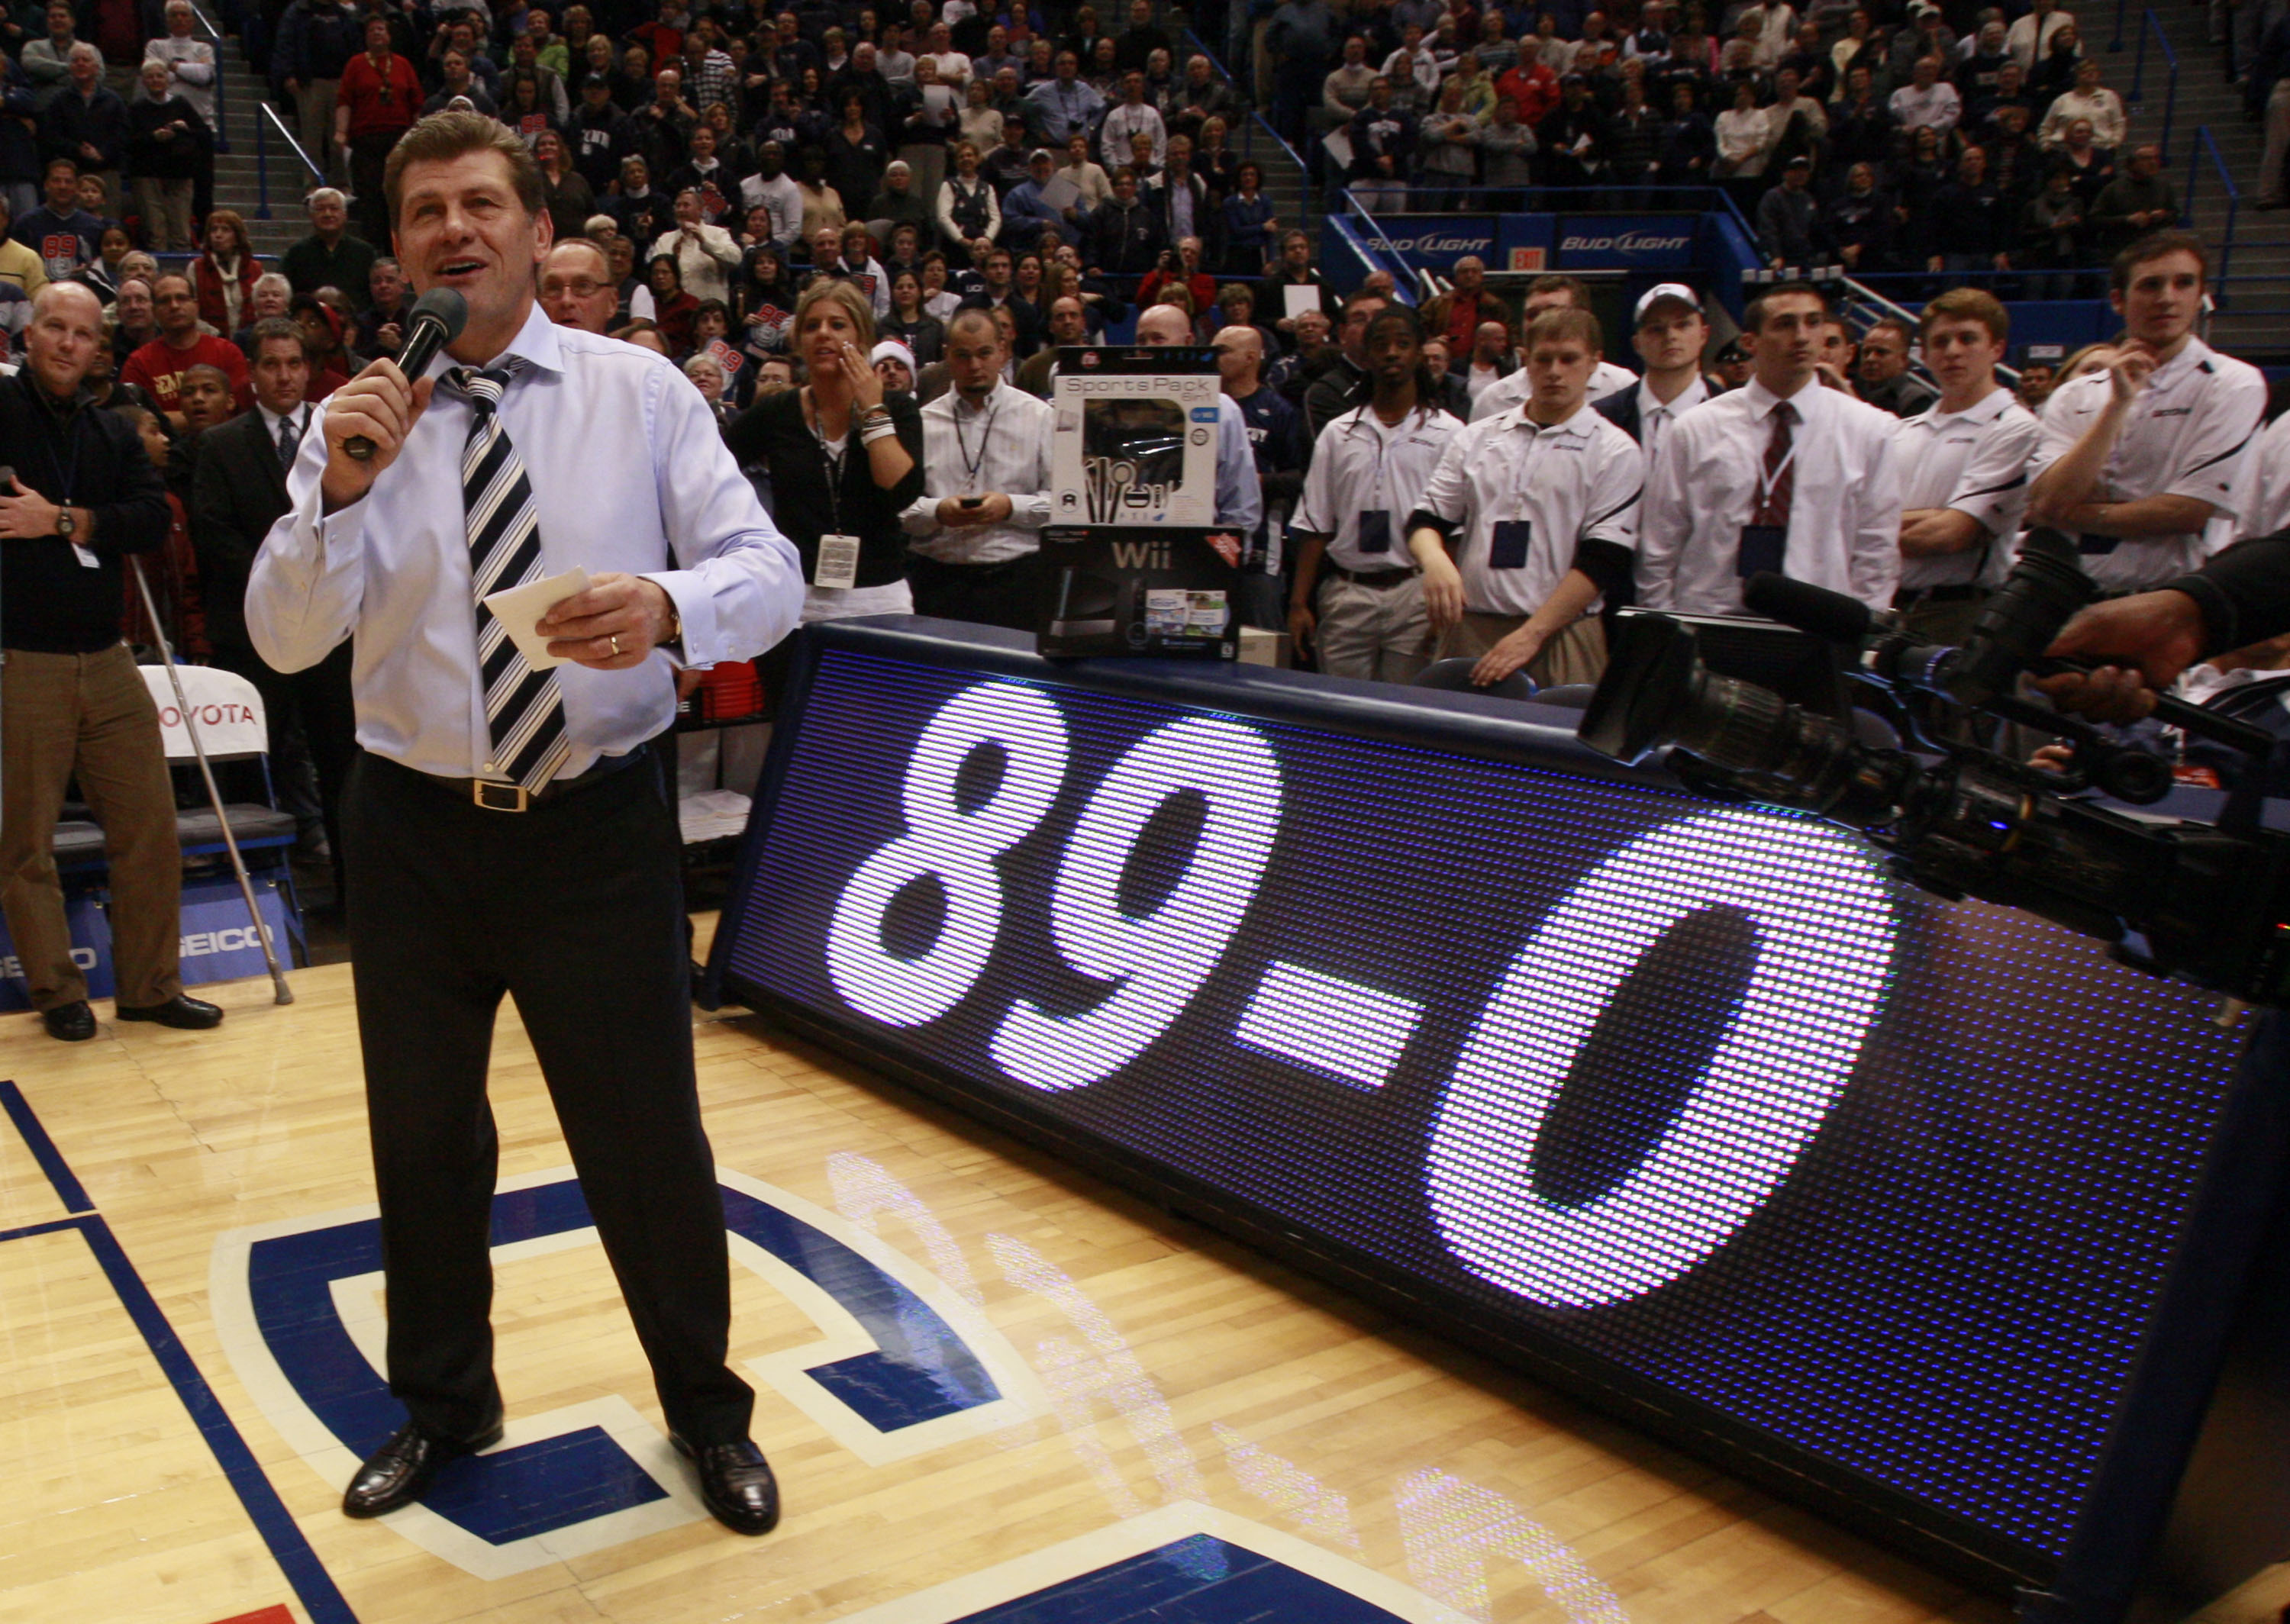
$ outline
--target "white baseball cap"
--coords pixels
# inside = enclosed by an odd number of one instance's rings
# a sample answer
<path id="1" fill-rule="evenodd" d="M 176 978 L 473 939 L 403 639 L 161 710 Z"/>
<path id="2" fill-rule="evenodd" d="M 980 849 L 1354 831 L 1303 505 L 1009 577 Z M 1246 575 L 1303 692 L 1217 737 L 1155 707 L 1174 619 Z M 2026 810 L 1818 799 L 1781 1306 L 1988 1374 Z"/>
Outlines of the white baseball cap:
<path id="1" fill-rule="evenodd" d="M 1643 323 L 1650 308 L 1658 302 L 1668 300 L 1683 302 L 1698 314 L 1702 312 L 1703 307 L 1698 295 L 1685 284 L 1676 283 L 1663 283 L 1652 287 L 1637 300 L 1634 312 L 1634 323 Z"/>

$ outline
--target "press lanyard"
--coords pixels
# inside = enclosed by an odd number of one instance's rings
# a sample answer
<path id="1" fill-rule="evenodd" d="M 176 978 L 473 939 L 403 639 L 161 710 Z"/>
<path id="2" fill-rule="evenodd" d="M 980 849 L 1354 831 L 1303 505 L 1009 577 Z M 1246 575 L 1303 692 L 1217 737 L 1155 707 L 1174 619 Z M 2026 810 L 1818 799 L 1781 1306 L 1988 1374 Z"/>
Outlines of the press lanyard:
<path id="1" fill-rule="evenodd" d="M 989 448 L 991 429 L 999 408 L 998 392 L 993 405 L 988 410 L 982 428 L 980 448 L 975 460 L 971 457 L 963 431 L 961 406 L 957 403 L 952 414 L 954 429 L 957 436 L 958 455 L 965 466 L 965 482 L 962 489 L 964 494 L 976 493 L 982 464 Z"/>
<path id="2" fill-rule="evenodd" d="M 821 426 L 815 396 L 809 396 L 803 404 L 809 407 L 807 423 L 818 445 L 828 476 L 827 486 L 830 514 L 830 534 L 845 534 L 839 516 L 839 488 L 849 453 L 850 434 L 847 429 L 842 452 L 831 452 Z"/>
<path id="3" fill-rule="evenodd" d="M 66 436 L 70 442 L 70 459 L 68 464 L 58 455 L 52 439 L 47 445 L 49 459 L 58 476 L 61 496 L 60 506 L 71 507 L 80 450 L 82 421 L 85 407 L 74 409 L 69 420 Z"/>
<path id="4" fill-rule="evenodd" d="M 1796 412 L 1798 420 L 1792 433 L 1790 447 L 1779 464 L 1759 475 L 1757 503 L 1753 510 L 1751 523 L 1760 523 L 1757 516 L 1768 511 L 1773 494 L 1783 476 L 1792 466 L 1799 447 L 1796 431 L 1806 428 L 1802 411 Z M 1767 430 L 1767 440 L 1770 444 L 1770 426 Z M 1760 467 L 1762 470 L 1764 459 L 1761 452 Z M 1770 423 L 1771 416 L 1769 412 L 1766 420 Z"/>

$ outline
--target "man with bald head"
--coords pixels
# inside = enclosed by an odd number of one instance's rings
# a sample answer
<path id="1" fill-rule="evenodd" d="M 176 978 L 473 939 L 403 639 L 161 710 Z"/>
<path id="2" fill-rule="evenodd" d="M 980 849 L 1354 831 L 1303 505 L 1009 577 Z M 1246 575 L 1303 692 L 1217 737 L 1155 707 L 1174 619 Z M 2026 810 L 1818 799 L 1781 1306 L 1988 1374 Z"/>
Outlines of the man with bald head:
<path id="1" fill-rule="evenodd" d="M 1246 428 L 1240 407 L 1229 396 L 1221 394 L 1214 521 L 1218 526 L 1236 526 L 1253 536 L 1263 518 L 1263 504 Z M 1193 343 L 1190 318 L 1179 307 L 1154 304 L 1139 316 L 1135 340 L 1145 347 L 1188 347 Z"/>
<path id="2" fill-rule="evenodd" d="M 1248 324 L 1219 329 L 1212 340 L 1224 396 L 1238 407 L 1246 430 L 1259 484 L 1264 517 L 1251 547 L 1251 569 L 1242 583 L 1242 608 L 1246 623 L 1277 630 L 1285 626 L 1285 561 L 1279 545 L 1285 519 L 1301 491 L 1309 448 L 1303 436 L 1301 414 L 1296 407 L 1263 382 L 1264 349 L 1262 331 Z"/>
<path id="3" fill-rule="evenodd" d="M 0 686 L 0 898 L 33 1004 L 52 1036 L 76 1043 L 97 1035 L 85 977 L 75 962 L 52 844 L 67 784 L 75 778 L 105 833 L 119 1018 L 201 1030 L 220 1022 L 219 1008 L 184 996 L 179 972 L 180 855 L 156 709 L 122 635 L 125 556 L 156 551 L 166 540 L 171 516 L 162 479 L 129 419 L 85 402 L 80 388 L 105 340 L 101 304 L 84 284 L 52 282 L 35 294 L 22 371 L 0 382 L 0 437 L 17 465 L 13 480 L 0 488 L 0 646 L 6 648 L 6 683 Z"/>
<path id="4" fill-rule="evenodd" d="M 539 276 L 540 302 L 553 324 L 601 335 L 608 332 L 617 308 L 617 286 L 611 273 L 609 258 L 601 245 L 586 237 L 576 237 L 557 241 L 543 261 Z"/>

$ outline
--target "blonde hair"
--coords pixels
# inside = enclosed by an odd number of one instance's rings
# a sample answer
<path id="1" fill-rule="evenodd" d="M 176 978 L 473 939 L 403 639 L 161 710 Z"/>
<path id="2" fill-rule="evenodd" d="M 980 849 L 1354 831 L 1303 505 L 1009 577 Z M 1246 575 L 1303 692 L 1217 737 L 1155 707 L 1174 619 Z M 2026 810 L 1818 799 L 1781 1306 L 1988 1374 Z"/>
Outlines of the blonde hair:
<path id="1" fill-rule="evenodd" d="M 820 302 L 834 302 L 847 314 L 859 335 L 856 342 L 862 351 L 870 351 L 877 340 L 871 303 L 851 281 L 838 278 L 815 278 L 798 297 L 794 316 L 794 331 L 802 332 L 810 310 Z"/>

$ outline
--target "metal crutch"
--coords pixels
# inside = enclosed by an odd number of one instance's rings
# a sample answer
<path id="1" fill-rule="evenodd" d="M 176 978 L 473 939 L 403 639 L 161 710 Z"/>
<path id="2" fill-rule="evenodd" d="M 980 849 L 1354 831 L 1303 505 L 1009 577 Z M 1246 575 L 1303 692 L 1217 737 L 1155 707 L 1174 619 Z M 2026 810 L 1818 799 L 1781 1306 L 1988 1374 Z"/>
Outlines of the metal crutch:
<path id="1" fill-rule="evenodd" d="M 172 648 L 138 555 L 127 554 L 125 559 L 133 574 L 178 702 L 178 710 L 190 738 L 210 802 L 215 810 L 228 852 L 274 984 L 276 1004 L 290 1004 L 295 1001 L 276 952 L 269 932 L 257 903 L 249 876 L 235 838 L 195 720 L 174 662 Z"/>

